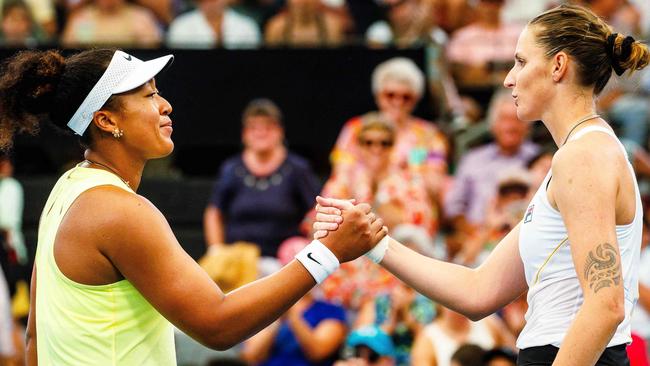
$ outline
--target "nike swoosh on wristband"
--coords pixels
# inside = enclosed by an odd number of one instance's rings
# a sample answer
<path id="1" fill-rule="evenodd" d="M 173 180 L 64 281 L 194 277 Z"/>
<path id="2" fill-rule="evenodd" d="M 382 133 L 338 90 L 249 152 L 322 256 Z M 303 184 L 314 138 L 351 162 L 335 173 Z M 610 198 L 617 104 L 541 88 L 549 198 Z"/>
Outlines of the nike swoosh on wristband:
<path id="1" fill-rule="evenodd" d="M 312 256 L 312 252 L 309 252 L 307 255 L 308 258 L 313 261 L 317 263 L 322 266 L 322 264 L 314 258 Z"/>
<path id="2" fill-rule="evenodd" d="M 131 61 L 132 59 L 131 55 L 126 55 L 128 56 L 124 56 L 122 57 L 128 61 Z"/>

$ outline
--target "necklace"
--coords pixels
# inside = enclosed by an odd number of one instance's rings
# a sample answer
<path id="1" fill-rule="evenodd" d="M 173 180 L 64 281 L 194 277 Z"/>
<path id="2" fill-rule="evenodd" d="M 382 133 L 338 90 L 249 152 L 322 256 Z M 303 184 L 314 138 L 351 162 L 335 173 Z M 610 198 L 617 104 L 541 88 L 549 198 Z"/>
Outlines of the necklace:
<path id="1" fill-rule="evenodd" d="M 87 159 L 86 159 L 83 161 L 89 164 L 93 164 L 105 168 L 115 175 L 121 180 L 130 188 L 131 188 L 129 181 L 125 180 L 112 168 L 104 164 Z"/>
<path id="2" fill-rule="evenodd" d="M 600 115 L 598 114 L 592 114 L 585 117 L 584 117 L 574 124 L 574 125 L 570 130 L 561 146 L 564 146 L 567 142 L 572 132 L 580 125 L 592 119 L 600 117 Z"/>

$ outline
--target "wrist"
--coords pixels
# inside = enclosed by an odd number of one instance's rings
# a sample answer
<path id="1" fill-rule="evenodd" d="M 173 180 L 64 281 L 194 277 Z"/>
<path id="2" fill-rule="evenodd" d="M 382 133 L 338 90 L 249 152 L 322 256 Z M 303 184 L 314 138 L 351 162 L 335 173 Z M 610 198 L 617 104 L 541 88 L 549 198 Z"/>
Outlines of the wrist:
<path id="1" fill-rule="evenodd" d="M 328 276 L 338 269 L 340 264 L 333 252 L 318 240 L 314 240 L 299 252 L 295 257 L 308 271 L 316 281 L 319 284 L 323 282 Z"/>
<path id="2" fill-rule="evenodd" d="M 391 238 L 387 235 L 379 241 L 376 246 L 365 254 L 365 255 L 375 263 L 379 264 L 383 259 L 385 255 L 388 248 L 388 245 L 391 239 Z"/>

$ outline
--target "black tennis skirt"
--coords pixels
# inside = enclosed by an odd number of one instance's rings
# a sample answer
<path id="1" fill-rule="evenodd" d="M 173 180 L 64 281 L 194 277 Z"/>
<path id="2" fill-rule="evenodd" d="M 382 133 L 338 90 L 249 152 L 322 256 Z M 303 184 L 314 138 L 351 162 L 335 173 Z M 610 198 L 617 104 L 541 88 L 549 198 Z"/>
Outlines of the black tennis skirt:
<path id="1" fill-rule="evenodd" d="M 558 348 L 551 345 L 545 345 L 547 346 L 532 347 L 524 349 L 519 352 L 517 364 L 519 366 L 551 366 L 559 350 Z M 606 348 L 596 364 L 596 366 L 629 366 L 630 364 L 626 350 L 626 344 Z"/>

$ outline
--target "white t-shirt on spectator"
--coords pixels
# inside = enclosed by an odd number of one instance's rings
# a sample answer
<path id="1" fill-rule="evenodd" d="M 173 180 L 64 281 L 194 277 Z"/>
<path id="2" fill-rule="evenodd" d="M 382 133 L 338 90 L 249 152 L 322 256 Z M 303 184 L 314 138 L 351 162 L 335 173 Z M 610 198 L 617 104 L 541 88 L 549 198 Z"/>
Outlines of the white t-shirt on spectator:
<path id="1" fill-rule="evenodd" d="M 167 41 L 168 45 L 173 48 L 212 48 L 216 46 L 216 37 L 215 33 L 199 9 L 178 16 L 171 24 L 168 32 Z M 222 26 L 222 46 L 227 49 L 244 48 L 254 48 L 260 45 L 261 39 L 261 35 L 258 27 L 255 21 L 230 9 L 224 11 Z"/>

